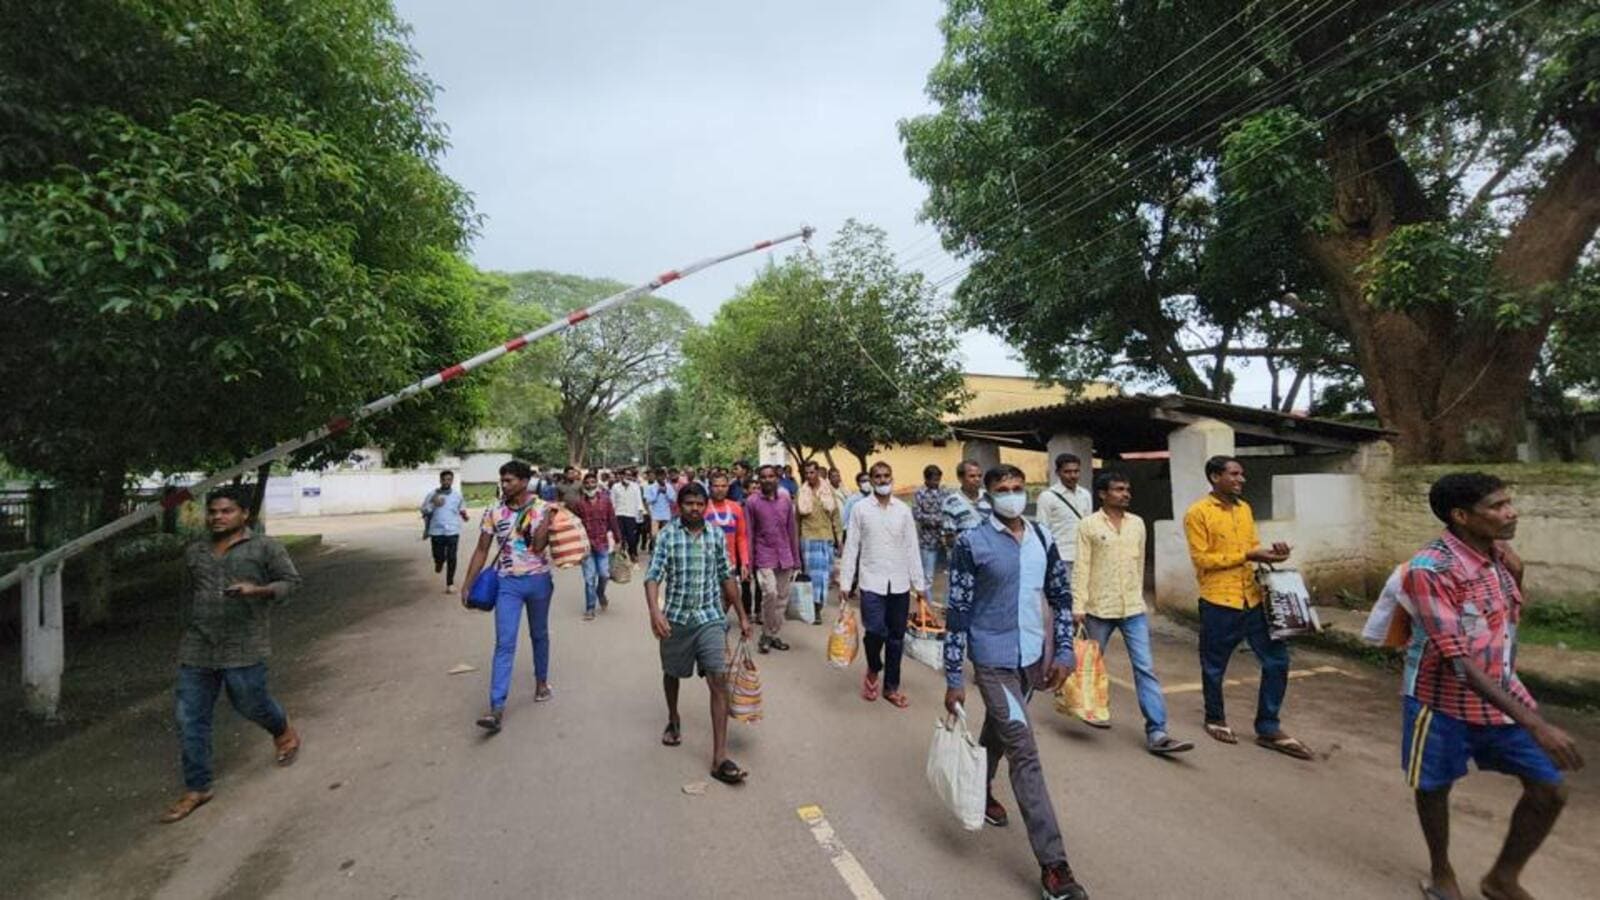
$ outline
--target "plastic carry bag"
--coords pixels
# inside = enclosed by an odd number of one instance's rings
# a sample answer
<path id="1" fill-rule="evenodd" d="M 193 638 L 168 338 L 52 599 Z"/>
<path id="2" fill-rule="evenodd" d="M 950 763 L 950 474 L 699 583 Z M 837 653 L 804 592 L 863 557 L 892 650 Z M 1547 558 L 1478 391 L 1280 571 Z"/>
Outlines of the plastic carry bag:
<path id="1" fill-rule="evenodd" d="M 1075 716 L 1085 722 L 1093 724 L 1105 724 L 1110 721 L 1109 698 L 1109 678 L 1098 643 L 1088 638 L 1085 630 L 1080 627 L 1074 639 L 1075 668 L 1055 692 L 1055 709 L 1062 714 Z"/>
<path id="2" fill-rule="evenodd" d="M 926 776 L 936 795 L 969 832 L 980 830 L 983 826 L 986 788 L 986 752 L 969 731 L 965 710 L 958 705 L 956 713 L 936 722 L 926 764 Z"/>
<path id="3" fill-rule="evenodd" d="M 630 582 L 633 574 L 633 564 L 625 549 L 620 548 L 612 553 L 609 562 L 609 576 L 611 581 L 620 584 L 626 584 Z"/>
<path id="4" fill-rule="evenodd" d="M 791 584 L 786 616 L 790 619 L 795 619 L 807 624 L 815 624 L 815 604 L 812 591 L 812 585 L 809 577 L 804 574 L 796 576 Z"/>
<path id="5" fill-rule="evenodd" d="M 860 632 L 859 619 L 853 607 L 848 603 L 842 603 L 836 621 L 831 630 L 827 644 L 827 661 L 832 668 L 845 669 L 851 665 L 858 654 L 860 646 Z"/>
<path id="6" fill-rule="evenodd" d="M 757 722 L 763 717 L 762 681 L 749 641 L 740 639 L 729 657 L 728 701 L 728 713 L 730 718 L 744 722 Z"/>
<path id="7" fill-rule="evenodd" d="M 1411 629 L 1410 622 L 1416 615 L 1415 605 L 1403 591 L 1403 579 L 1408 565 L 1402 564 L 1396 568 L 1386 582 L 1363 627 L 1362 638 L 1368 644 L 1387 647 L 1404 647 L 1409 641 Z"/>
<path id="8" fill-rule="evenodd" d="M 1311 601 L 1309 592 L 1300 573 L 1292 568 L 1259 567 L 1255 576 L 1263 591 L 1263 608 L 1268 620 L 1269 636 L 1275 640 L 1321 632 L 1321 625 Z"/>

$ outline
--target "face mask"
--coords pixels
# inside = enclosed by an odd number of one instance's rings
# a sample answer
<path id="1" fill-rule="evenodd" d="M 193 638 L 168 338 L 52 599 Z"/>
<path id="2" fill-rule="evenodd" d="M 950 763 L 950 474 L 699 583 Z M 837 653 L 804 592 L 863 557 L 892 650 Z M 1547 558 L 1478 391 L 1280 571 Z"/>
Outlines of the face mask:
<path id="1" fill-rule="evenodd" d="M 598 490 L 594 488 L 585 488 L 583 492 L 585 496 L 592 497 L 596 496 Z"/>
<path id="2" fill-rule="evenodd" d="M 870 494 L 872 489 L 870 482 L 864 481 L 858 483 L 859 492 L 864 495 Z"/>
<path id="3" fill-rule="evenodd" d="M 1002 518 L 1013 519 L 1022 515 L 1027 503 L 1027 497 L 1025 492 L 1009 492 L 1005 493 L 990 494 L 990 498 L 995 514 Z"/>
<path id="4" fill-rule="evenodd" d="M 874 489 L 877 494 L 881 496 L 888 496 L 892 494 L 893 488 L 892 482 L 887 484 L 880 484 L 874 485 Z"/>

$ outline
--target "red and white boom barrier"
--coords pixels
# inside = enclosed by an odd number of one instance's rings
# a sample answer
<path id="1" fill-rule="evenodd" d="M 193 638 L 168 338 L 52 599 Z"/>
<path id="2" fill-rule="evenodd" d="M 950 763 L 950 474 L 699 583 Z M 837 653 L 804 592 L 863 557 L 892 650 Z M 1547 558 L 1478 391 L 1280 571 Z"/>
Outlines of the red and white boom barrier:
<path id="1" fill-rule="evenodd" d="M 356 422 L 382 412 L 407 399 L 440 386 L 545 337 L 557 334 L 586 320 L 709 267 L 797 239 L 809 239 L 814 230 L 809 225 L 793 232 L 670 270 L 645 283 L 627 289 L 431 375 L 302 434 L 184 488 L 170 492 L 158 502 L 145 504 L 127 515 L 76 538 L 0 576 L 0 590 L 23 583 L 22 644 L 24 693 L 30 711 L 53 717 L 59 702 L 59 681 L 64 662 L 59 569 L 65 560 L 85 549 L 241 475 L 278 460 L 325 437 L 345 432 Z"/>

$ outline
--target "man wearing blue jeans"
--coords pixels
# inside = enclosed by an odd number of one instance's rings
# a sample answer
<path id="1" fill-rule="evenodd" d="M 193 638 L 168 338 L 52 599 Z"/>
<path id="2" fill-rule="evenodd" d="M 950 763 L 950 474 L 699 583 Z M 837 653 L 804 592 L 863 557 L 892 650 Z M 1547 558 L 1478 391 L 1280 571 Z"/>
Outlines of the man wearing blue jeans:
<path id="1" fill-rule="evenodd" d="M 1120 630 L 1134 671 L 1136 693 L 1145 724 L 1147 750 L 1160 756 L 1194 749 L 1192 743 L 1173 739 L 1167 732 L 1166 711 L 1161 686 L 1154 670 L 1147 615 L 1143 597 L 1146 538 L 1146 528 L 1141 518 L 1130 512 L 1131 490 L 1127 477 L 1113 472 L 1101 472 L 1095 479 L 1095 491 L 1101 507 L 1083 519 L 1076 529 L 1076 564 L 1071 568 L 1076 620 L 1103 653 L 1113 631 Z M 1089 722 L 1109 728 L 1109 723 Z"/>
<path id="2" fill-rule="evenodd" d="M 486 564 L 491 546 L 498 540 L 498 549 L 493 563 L 500 577 L 495 607 L 495 641 L 488 711 L 475 722 L 491 735 L 500 732 L 514 666 L 518 627 L 525 607 L 533 651 L 536 682 L 534 702 L 545 702 L 554 695 L 548 681 L 549 659 L 548 615 L 553 584 L 547 551 L 554 510 L 560 509 L 560 504 L 543 502 L 528 487 L 533 472 L 527 464 L 513 459 L 500 468 L 501 501 L 485 511 L 480 528 L 479 541 L 467 568 L 466 583 L 470 587 Z"/>
<path id="3" fill-rule="evenodd" d="M 623 547 L 623 539 L 617 515 L 609 493 L 600 488 L 596 474 L 592 470 L 583 476 L 580 499 L 570 507 L 583 524 L 591 550 L 582 563 L 582 571 L 585 587 L 585 602 L 584 621 L 593 621 L 597 610 L 608 608 L 606 589 L 609 580 L 611 555 L 614 549 Z"/>
<path id="4" fill-rule="evenodd" d="M 224 487 L 209 494 L 205 510 L 210 539 L 195 542 L 186 549 L 188 589 L 179 609 L 182 625 L 176 693 L 176 716 L 181 737 L 182 765 L 186 791 L 159 819 L 164 823 L 178 822 L 212 799 L 212 715 L 219 692 L 225 691 L 237 712 L 273 735 L 277 764 L 292 764 L 300 747 L 300 737 L 268 690 L 266 660 L 270 652 L 269 609 L 282 603 L 302 580 L 282 544 L 252 532 L 248 525 L 252 496 L 248 487 Z"/>

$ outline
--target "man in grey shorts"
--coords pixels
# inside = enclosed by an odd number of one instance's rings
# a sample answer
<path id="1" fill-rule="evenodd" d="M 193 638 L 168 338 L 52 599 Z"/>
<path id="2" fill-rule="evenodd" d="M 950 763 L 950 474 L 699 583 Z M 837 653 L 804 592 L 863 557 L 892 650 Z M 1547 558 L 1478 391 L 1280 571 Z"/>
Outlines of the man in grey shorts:
<path id="1" fill-rule="evenodd" d="M 661 742 L 669 747 L 681 744 L 681 722 L 678 711 L 679 681 L 697 673 L 705 679 L 709 691 L 713 738 L 712 777 L 729 785 L 741 783 L 748 774 L 726 755 L 728 704 L 726 681 L 727 663 L 725 654 L 726 608 L 736 611 L 742 638 L 748 641 L 753 631 L 740 600 L 738 581 L 731 566 L 722 528 L 706 528 L 707 493 L 698 483 L 690 482 L 678 491 L 679 518 L 660 529 L 644 582 L 652 631 L 660 642 L 664 690 L 669 717 Z"/>

